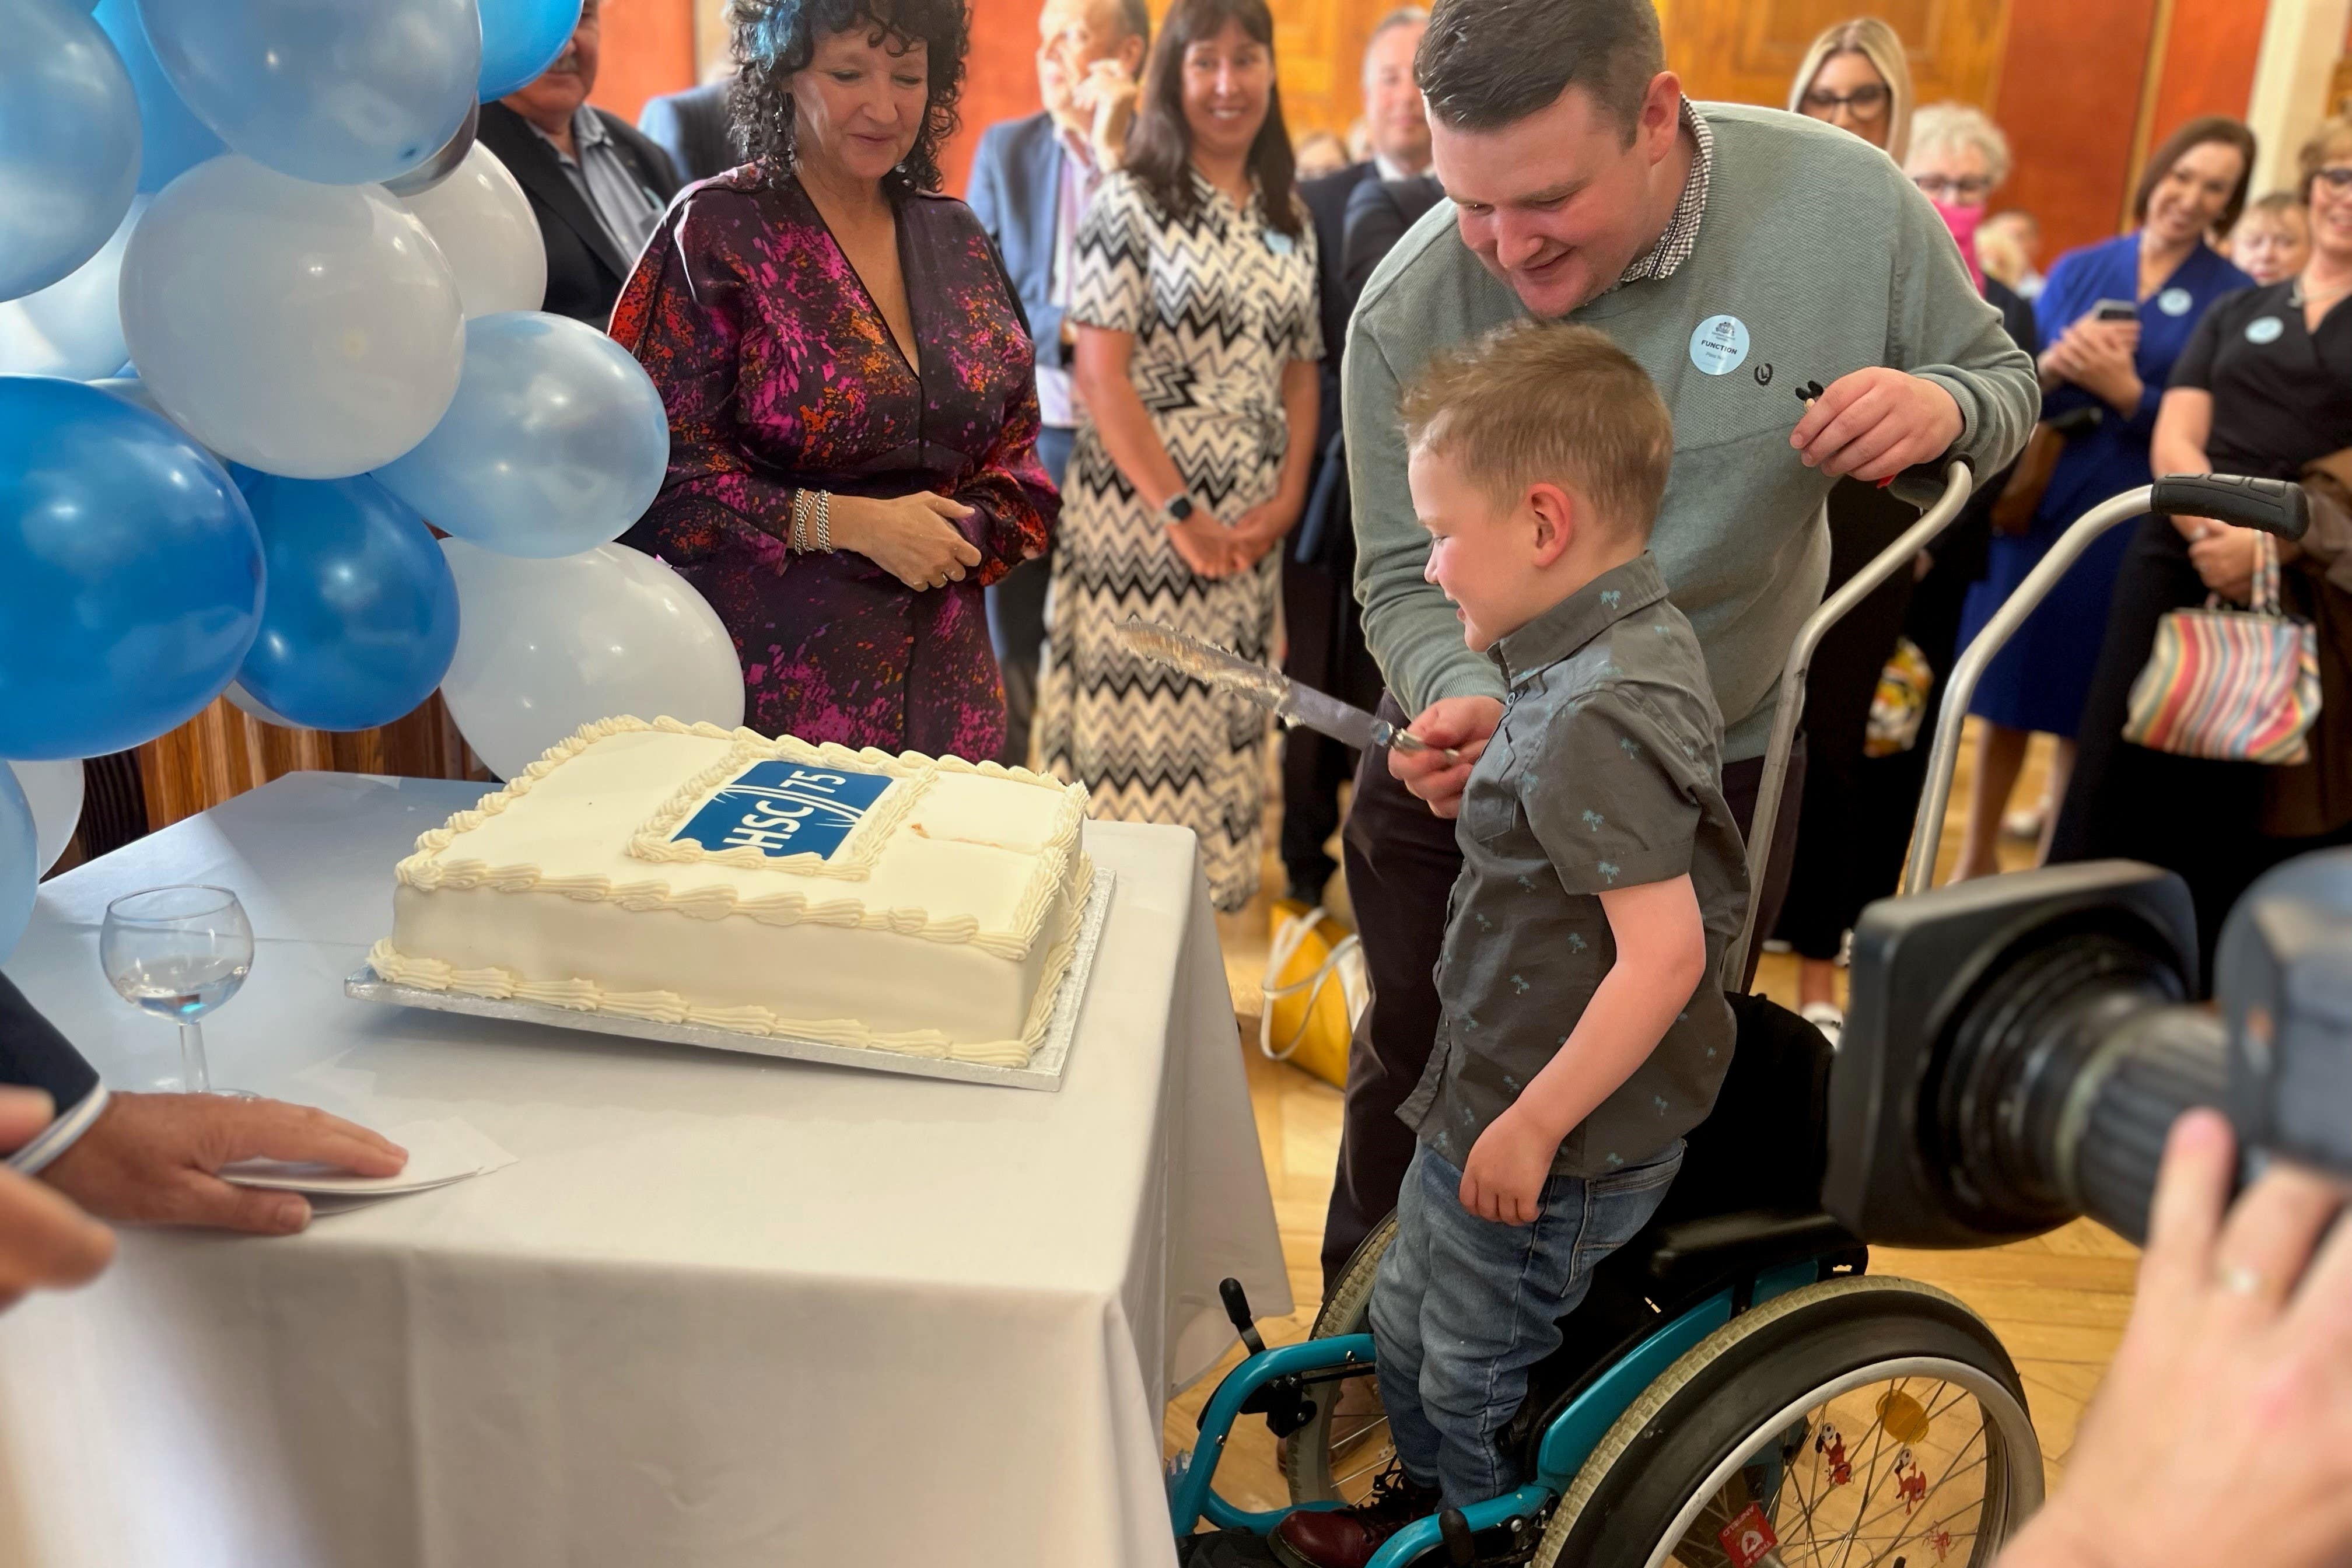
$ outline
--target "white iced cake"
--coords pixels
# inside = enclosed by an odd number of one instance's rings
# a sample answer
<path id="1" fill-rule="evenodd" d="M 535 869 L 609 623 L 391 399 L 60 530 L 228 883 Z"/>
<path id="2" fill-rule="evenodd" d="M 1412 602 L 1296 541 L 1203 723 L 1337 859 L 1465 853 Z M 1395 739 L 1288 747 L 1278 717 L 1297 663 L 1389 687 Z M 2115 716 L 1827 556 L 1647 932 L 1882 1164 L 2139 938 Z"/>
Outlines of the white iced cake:
<path id="1" fill-rule="evenodd" d="M 376 973 L 394 984 L 1000 1065 L 1024 1066 L 1045 1035 L 1093 879 L 1080 842 L 1085 790 L 1000 764 L 766 739 L 751 731 L 618 718 L 589 724 L 504 787 L 423 836 L 397 869 L 393 933 L 370 953 Z"/>

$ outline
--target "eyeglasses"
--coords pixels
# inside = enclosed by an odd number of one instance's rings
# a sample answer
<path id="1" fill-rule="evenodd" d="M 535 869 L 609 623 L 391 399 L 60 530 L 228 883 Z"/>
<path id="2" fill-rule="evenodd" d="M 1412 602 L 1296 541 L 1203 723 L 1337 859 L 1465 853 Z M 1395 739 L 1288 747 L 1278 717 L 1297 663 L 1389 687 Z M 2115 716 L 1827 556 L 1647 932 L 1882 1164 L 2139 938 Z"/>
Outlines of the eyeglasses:
<path id="1" fill-rule="evenodd" d="M 2352 165 L 2333 165 L 2315 170 L 2314 177 L 2315 181 L 2324 182 L 2334 190 L 2340 192 L 2352 188 Z"/>
<path id="2" fill-rule="evenodd" d="M 1891 99 L 1889 89 L 1882 84 L 1862 85 L 1844 96 L 1819 89 L 1806 92 L 1801 101 L 1803 110 L 1815 118 L 1827 118 L 1842 108 L 1850 109 L 1857 119 L 1874 120 L 1886 113 Z"/>
<path id="3" fill-rule="evenodd" d="M 1971 205 L 1982 202 L 1994 187 L 1994 181 L 1983 176 L 1958 178 L 1930 174 L 1916 176 L 1913 183 L 1931 199 Z"/>

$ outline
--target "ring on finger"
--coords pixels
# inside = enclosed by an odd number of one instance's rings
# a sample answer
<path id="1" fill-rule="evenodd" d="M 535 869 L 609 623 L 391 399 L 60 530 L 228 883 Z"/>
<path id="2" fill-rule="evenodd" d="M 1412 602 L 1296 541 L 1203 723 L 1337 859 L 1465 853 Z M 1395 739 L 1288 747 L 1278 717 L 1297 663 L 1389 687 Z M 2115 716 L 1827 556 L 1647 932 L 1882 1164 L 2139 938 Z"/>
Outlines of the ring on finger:
<path id="1" fill-rule="evenodd" d="M 2216 1281 L 2224 1290 L 2236 1295 L 2251 1297 L 2263 1294 L 2266 1287 L 2264 1277 L 2257 1270 L 2239 1264 L 2221 1264 L 2216 1268 Z"/>

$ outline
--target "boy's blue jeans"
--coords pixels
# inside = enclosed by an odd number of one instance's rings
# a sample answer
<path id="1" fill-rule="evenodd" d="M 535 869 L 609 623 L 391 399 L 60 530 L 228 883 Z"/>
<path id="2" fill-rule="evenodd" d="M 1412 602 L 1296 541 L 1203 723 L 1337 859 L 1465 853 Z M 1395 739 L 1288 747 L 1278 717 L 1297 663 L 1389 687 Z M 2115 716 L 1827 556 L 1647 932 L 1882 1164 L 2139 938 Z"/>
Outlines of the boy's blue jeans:
<path id="1" fill-rule="evenodd" d="M 1397 1237 L 1381 1258 L 1370 1310 L 1380 1385 L 1402 1467 L 1415 1483 L 1440 1486 L 1446 1507 L 1464 1508 L 1515 1489 L 1522 1479 L 1496 1440 L 1525 1396 L 1529 1370 L 1562 1342 L 1558 1322 L 1582 1300 L 1598 1262 L 1635 1236 L 1659 1206 L 1682 1161 L 1681 1144 L 1658 1161 L 1590 1179 L 1554 1174 L 1544 1184 L 1540 1217 L 1530 1226 L 1479 1219 L 1464 1208 L 1458 1196 L 1462 1173 L 1423 1143 L 1416 1149 L 1399 1195 Z"/>

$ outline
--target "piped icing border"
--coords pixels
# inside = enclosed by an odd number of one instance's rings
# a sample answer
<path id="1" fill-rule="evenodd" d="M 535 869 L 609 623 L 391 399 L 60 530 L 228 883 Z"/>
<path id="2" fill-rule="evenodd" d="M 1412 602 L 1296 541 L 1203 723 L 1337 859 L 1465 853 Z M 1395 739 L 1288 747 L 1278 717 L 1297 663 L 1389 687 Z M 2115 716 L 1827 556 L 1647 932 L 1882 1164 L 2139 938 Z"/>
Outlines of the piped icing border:
<path id="1" fill-rule="evenodd" d="M 509 808 L 562 765 L 599 741 L 617 735 L 650 731 L 738 742 L 738 747 L 778 744 L 748 729 L 618 716 L 591 722 L 545 752 L 507 784 L 417 838 L 415 852 L 394 868 L 398 882 L 424 893 L 486 888 L 503 893 L 551 893 L 583 901 L 613 902 L 634 912 L 666 910 L 712 921 L 739 915 L 774 926 L 810 923 L 881 930 L 946 944 L 969 944 L 1010 962 L 1024 960 L 1039 939 L 1055 898 L 1077 859 L 1081 876 L 1089 874 L 1078 847 L 1088 798 L 1083 787 L 991 761 L 975 763 L 958 758 L 831 748 L 843 755 L 917 773 L 974 773 L 1059 791 L 1063 799 L 1049 838 L 1005 930 L 986 931 L 971 914 L 941 918 L 921 909 L 874 910 L 852 895 L 819 901 L 794 891 L 745 898 L 727 887 L 709 887 L 677 894 L 658 878 L 616 884 L 603 876 L 550 877 L 533 862 L 495 866 L 446 854 L 465 835 Z"/>
<path id="2" fill-rule="evenodd" d="M 875 748 L 854 750 L 830 742 L 813 746 L 790 736 L 769 740 L 753 735 L 750 741 L 739 741 L 719 762 L 687 781 L 629 842 L 626 851 L 635 858 L 655 863 L 713 864 L 736 868 L 857 880 L 867 879 L 890 835 L 898 828 L 940 770 L 938 763 L 914 754 L 898 758 Z M 692 841 L 675 841 L 670 836 L 718 791 L 756 763 L 773 760 L 884 773 L 894 782 L 830 858 L 814 852 L 773 858 L 751 847 L 714 851 Z"/>
<path id="3" fill-rule="evenodd" d="M 855 1020 L 797 1020 L 761 1006 L 707 1006 L 670 991 L 616 993 L 583 978 L 538 983 L 501 965 L 462 970 L 441 961 L 408 957 L 383 938 L 372 947 L 368 961 L 378 975 L 393 984 L 499 999 L 510 999 L 671 1024 L 687 1023 L 759 1037 L 785 1036 L 849 1048 L 866 1048 L 997 1066 L 1024 1068 L 1043 1043 L 1075 956 L 1096 873 L 1090 858 L 1081 858 L 1063 931 L 1046 956 L 1020 1038 L 990 1042 L 958 1042 L 938 1030 L 879 1033 Z"/>

